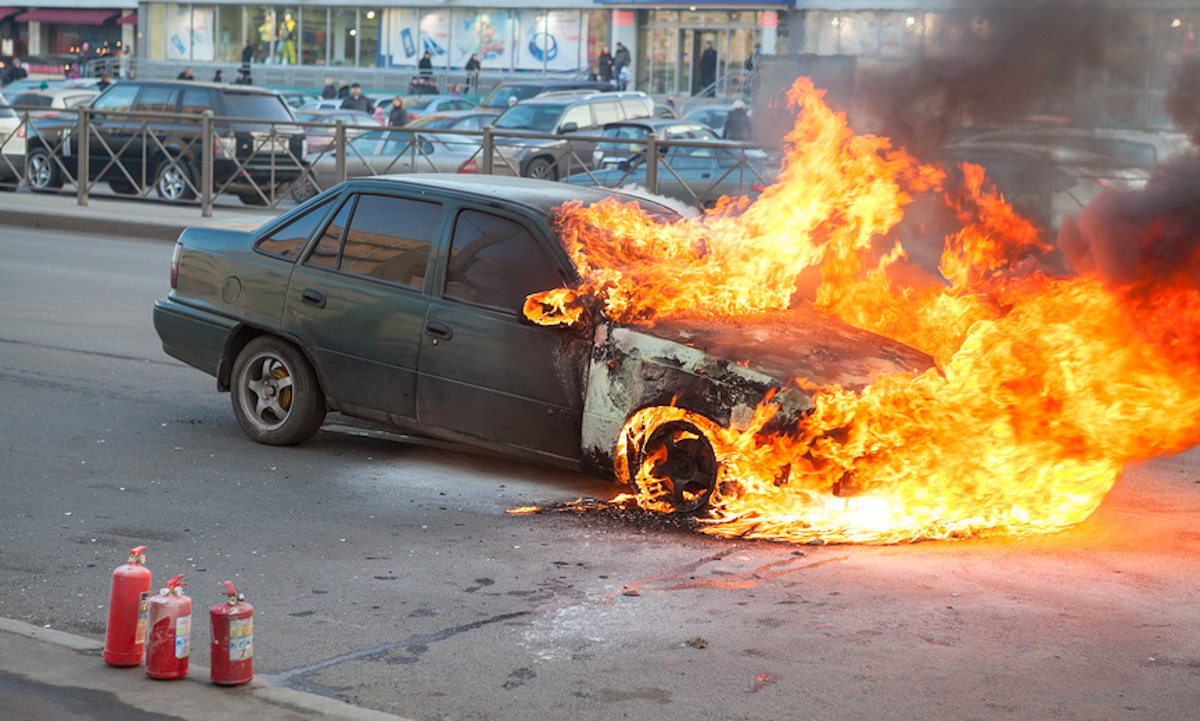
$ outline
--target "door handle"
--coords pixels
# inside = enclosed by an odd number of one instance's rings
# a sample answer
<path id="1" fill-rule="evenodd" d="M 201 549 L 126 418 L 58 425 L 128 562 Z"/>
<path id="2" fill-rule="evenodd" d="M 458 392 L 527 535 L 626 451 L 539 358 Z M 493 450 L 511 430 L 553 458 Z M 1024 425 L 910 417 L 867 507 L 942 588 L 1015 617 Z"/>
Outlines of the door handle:
<path id="1" fill-rule="evenodd" d="M 711 177 L 711 173 L 701 173 L 701 178 L 707 179 Z"/>
<path id="2" fill-rule="evenodd" d="M 311 288 L 303 290 L 301 297 L 302 302 L 312 305 L 318 308 L 324 308 L 326 304 L 326 296 L 321 292 Z"/>
<path id="3" fill-rule="evenodd" d="M 448 340 L 452 339 L 453 333 L 452 328 L 448 325 L 439 321 L 427 321 L 425 328 L 425 333 L 435 339 Z"/>

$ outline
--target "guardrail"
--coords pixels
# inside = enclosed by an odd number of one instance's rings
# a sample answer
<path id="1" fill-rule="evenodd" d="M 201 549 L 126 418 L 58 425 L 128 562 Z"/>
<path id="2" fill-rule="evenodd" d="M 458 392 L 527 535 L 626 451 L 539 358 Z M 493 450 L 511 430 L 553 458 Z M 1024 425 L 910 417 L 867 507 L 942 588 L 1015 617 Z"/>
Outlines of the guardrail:
<path id="1" fill-rule="evenodd" d="M 350 177 L 393 173 L 457 172 L 534 177 L 613 188 L 635 185 L 702 207 L 711 206 L 722 195 L 745 195 L 770 182 L 775 173 L 764 153 L 751 144 L 692 140 L 619 140 L 585 132 L 558 135 L 484 127 L 482 131 L 347 124 L 341 119 L 332 126 L 314 122 L 249 120 L 214 116 L 211 111 L 195 114 L 100 112 L 87 108 L 47 115 L 41 111 L 0 106 L 0 189 L 56 192 L 73 184 L 78 204 L 85 205 L 103 182 L 117 195 L 200 206 L 202 217 L 210 217 L 216 197 L 233 193 L 245 204 L 276 208 L 289 197 L 299 202 Z"/>

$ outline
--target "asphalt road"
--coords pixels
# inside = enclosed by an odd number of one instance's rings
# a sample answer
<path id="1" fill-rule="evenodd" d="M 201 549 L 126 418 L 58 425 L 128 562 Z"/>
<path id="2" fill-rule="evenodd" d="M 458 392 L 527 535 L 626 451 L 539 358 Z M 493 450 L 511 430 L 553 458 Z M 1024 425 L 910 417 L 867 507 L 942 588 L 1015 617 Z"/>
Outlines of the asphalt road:
<path id="1" fill-rule="evenodd" d="M 506 514 L 513 507 L 609 495 L 611 486 L 584 476 L 484 456 L 326 430 L 298 449 L 259 447 L 243 437 L 213 380 L 162 355 L 150 323 L 150 303 L 166 289 L 170 244 L 0 228 L 0 615 L 102 639 L 110 573 L 131 546 L 146 544 L 156 583 L 185 572 L 198 610 L 222 599 L 221 581 L 233 580 L 255 606 L 255 667 L 261 679 L 417 719 L 913 719 L 1193 719 L 1200 699 L 1200 561 L 1200 456 L 1194 451 L 1132 468 L 1092 519 L 1065 534 L 1024 540 L 945 542 L 885 547 L 803 546 L 712 539 L 656 517 L 611 513 Z M 196 622 L 193 646 L 206 662 L 207 624 Z"/>

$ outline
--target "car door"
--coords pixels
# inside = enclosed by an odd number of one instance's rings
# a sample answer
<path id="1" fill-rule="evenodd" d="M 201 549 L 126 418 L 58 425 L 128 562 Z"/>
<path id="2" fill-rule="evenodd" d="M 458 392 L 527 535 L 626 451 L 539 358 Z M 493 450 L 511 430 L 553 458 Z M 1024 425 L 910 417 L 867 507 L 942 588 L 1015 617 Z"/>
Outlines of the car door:
<path id="1" fill-rule="evenodd" d="M 350 192 L 322 232 L 309 255 L 296 268 L 289 283 L 283 326 L 288 334 L 300 340 L 312 353 L 325 390 L 341 407 L 351 404 L 410 418 L 414 415 L 417 362 L 428 301 L 426 290 L 427 268 L 444 209 L 440 202 L 390 193 Z"/>
<path id="2" fill-rule="evenodd" d="M 125 178 L 114 162 L 112 168 L 105 170 L 114 157 L 119 157 L 134 182 L 141 183 L 141 147 L 138 143 L 136 149 L 130 147 L 121 151 L 136 129 L 137 123 L 127 118 L 109 113 L 125 113 L 131 111 L 140 88 L 137 84 L 119 83 L 93 101 L 91 108 L 93 113 L 90 117 L 91 133 L 89 139 L 89 173 L 93 178 L 102 173 L 111 177 Z"/>
<path id="3" fill-rule="evenodd" d="M 563 262 L 550 249 L 549 240 L 533 231 L 525 219 L 491 210 L 462 206 L 456 214 L 448 243 L 440 249 L 435 291 L 429 305 L 422 337 L 417 395 L 417 415 L 421 421 L 487 442 L 501 443 L 573 460 L 579 459 L 584 380 L 591 347 L 590 334 L 580 330 L 535 326 L 521 319 L 526 296 L 564 284 Z"/>

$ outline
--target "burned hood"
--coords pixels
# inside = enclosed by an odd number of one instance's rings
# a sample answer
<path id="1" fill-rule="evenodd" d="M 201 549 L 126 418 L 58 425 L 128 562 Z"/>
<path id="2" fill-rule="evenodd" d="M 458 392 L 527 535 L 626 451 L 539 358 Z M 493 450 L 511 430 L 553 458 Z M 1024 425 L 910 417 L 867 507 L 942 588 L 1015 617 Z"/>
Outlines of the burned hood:
<path id="1" fill-rule="evenodd" d="M 630 325 L 640 332 L 695 348 L 711 356 L 740 364 L 784 382 L 794 378 L 803 378 L 821 386 L 838 385 L 850 390 L 859 391 L 881 376 L 904 372 L 921 372 L 934 366 L 934 360 L 927 354 L 887 338 L 821 315 L 806 306 L 799 308 L 732 319 L 673 319 Z"/>

